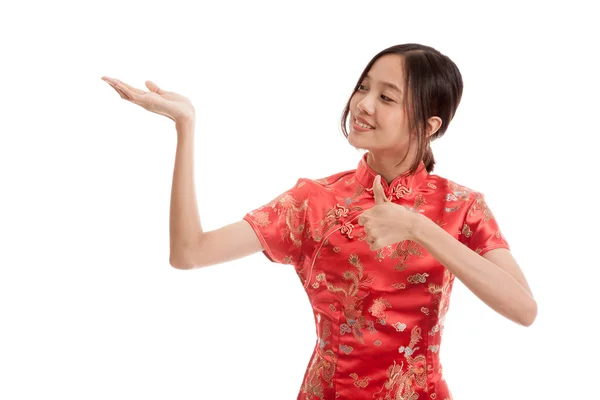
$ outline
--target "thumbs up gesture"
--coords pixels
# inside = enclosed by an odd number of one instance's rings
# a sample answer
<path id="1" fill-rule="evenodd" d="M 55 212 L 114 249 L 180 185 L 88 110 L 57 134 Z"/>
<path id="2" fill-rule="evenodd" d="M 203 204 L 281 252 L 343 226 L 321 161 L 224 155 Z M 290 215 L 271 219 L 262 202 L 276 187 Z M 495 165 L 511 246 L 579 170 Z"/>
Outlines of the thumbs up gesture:
<path id="1" fill-rule="evenodd" d="M 367 235 L 366 240 L 369 245 L 371 250 L 377 250 L 391 244 L 406 240 L 413 240 L 413 235 L 414 227 L 421 216 L 412 212 L 401 206 L 392 202 L 386 197 L 381 181 L 381 177 L 378 174 L 373 183 L 373 192 L 375 201 L 375 205 L 361 214 L 358 220 L 359 224 L 364 227 L 364 231 Z"/>

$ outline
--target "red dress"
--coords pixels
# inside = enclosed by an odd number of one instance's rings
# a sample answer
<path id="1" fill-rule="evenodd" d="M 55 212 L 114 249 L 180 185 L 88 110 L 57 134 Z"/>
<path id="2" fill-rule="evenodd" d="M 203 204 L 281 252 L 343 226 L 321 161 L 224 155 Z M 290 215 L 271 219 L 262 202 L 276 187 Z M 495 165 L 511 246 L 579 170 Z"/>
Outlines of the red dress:
<path id="1" fill-rule="evenodd" d="M 266 256 L 275 262 L 293 265 L 305 289 L 313 308 L 316 326 L 317 342 L 302 383 L 297 399 L 443 400 L 452 398 L 443 376 L 439 357 L 441 339 L 454 276 L 421 246 L 413 241 L 398 242 L 376 251 L 371 251 L 362 228 L 357 222 L 359 215 L 374 205 L 372 186 L 376 174 L 367 164 L 365 155 L 356 169 L 318 180 L 300 179 L 294 187 L 267 204 L 247 214 L 244 219 L 250 223 L 264 247 Z M 408 207 L 411 211 L 425 215 L 464 244 L 480 254 L 495 248 L 509 248 L 481 194 L 436 175 L 428 174 L 423 166 L 417 174 L 399 176 L 389 185 L 382 179 L 385 194 L 395 203 Z"/>

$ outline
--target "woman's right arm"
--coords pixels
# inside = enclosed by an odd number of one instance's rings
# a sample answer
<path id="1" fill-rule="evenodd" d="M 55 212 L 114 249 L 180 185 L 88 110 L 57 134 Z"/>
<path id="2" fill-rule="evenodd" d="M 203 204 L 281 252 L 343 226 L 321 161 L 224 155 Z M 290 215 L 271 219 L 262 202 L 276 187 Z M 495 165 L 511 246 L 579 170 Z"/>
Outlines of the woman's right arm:
<path id="1" fill-rule="evenodd" d="M 178 269 L 192 269 L 221 263 L 237 259 L 263 250 L 263 246 L 249 223 L 243 220 L 209 232 L 203 232 L 201 225 L 198 209 L 194 181 L 194 137 L 195 117 L 180 119 L 176 122 L 177 138 L 177 146 L 171 193 L 170 218 L 170 265 Z"/>
<path id="2" fill-rule="evenodd" d="M 177 133 L 177 146 L 171 195 L 170 218 L 170 264 L 177 269 L 189 269 L 216 264 L 240 258 L 262 250 L 263 246 L 249 223 L 243 220 L 210 232 L 203 232 L 201 227 L 194 185 L 194 139 L 195 111 L 190 99 L 177 93 L 163 90 L 151 81 L 146 81 L 147 91 L 139 89 L 117 79 L 104 76 L 102 80 L 109 84 L 123 99 L 140 106 L 147 110 L 167 117 L 175 122 Z"/>

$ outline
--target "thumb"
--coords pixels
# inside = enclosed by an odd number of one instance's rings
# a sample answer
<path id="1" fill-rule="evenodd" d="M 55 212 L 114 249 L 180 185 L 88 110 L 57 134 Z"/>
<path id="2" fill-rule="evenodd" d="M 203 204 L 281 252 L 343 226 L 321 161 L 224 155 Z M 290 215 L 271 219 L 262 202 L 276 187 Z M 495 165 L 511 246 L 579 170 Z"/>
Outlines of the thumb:
<path id="1" fill-rule="evenodd" d="M 375 200 L 375 204 L 382 204 L 388 201 L 381 183 L 381 177 L 379 174 L 375 179 L 373 183 L 373 192 Z"/>
<path id="2" fill-rule="evenodd" d="M 149 90 L 155 93 L 159 94 L 164 93 L 156 84 L 151 81 L 146 81 L 145 83 Z"/>

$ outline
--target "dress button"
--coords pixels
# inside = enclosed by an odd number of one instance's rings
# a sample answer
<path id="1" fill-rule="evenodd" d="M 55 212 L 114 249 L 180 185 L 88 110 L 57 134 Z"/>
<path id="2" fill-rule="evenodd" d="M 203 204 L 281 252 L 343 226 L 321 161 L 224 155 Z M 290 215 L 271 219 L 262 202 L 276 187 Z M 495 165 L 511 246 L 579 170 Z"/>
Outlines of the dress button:
<path id="1" fill-rule="evenodd" d="M 412 192 L 412 189 L 409 188 L 401 184 L 397 184 L 392 190 L 391 194 L 398 199 L 399 199 Z"/>

